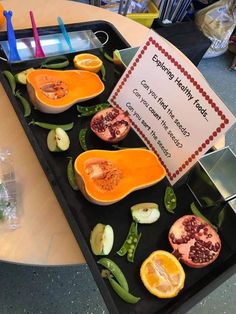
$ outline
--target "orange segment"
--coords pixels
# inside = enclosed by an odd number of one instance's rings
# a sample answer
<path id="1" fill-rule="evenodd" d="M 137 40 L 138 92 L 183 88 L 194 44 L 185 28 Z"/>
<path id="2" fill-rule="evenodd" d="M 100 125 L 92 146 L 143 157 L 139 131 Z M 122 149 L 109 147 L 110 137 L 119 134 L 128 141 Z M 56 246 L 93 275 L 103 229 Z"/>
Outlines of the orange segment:
<path id="1" fill-rule="evenodd" d="M 90 71 L 96 73 L 100 70 L 103 64 L 102 60 L 98 57 L 95 55 L 87 53 L 83 53 L 85 54 L 79 54 L 74 57 L 73 62 L 74 60 L 74 65 L 77 69 Z"/>
<path id="2" fill-rule="evenodd" d="M 160 298 L 168 298 L 175 297 L 184 286 L 185 278 L 185 273 L 181 264 L 174 255 L 166 251 L 160 250 L 153 252 L 143 263 L 140 270 L 140 274 L 142 282 L 149 291 L 156 296 Z"/>

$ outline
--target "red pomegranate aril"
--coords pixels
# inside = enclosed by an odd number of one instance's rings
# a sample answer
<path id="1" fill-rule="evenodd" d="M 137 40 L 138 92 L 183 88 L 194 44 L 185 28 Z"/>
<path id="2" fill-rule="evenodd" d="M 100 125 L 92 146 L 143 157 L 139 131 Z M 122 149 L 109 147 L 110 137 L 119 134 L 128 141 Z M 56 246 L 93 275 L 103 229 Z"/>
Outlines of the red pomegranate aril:
<path id="1" fill-rule="evenodd" d="M 189 266 L 197 268 L 204 267 L 210 264 L 215 261 L 219 254 L 221 249 L 221 241 L 216 231 L 205 221 L 201 218 L 194 215 L 186 215 L 177 220 L 171 227 L 169 233 L 169 241 L 174 250 L 174 254 L 182 261 Z"/>
<path id="2" fill-rule="evenodd" d="M 90 125 L 92 131 L 99 137 L 104 141 L 112 143 L 116 143 L 124 139 L 128 133 L 131 127 L 131 123 L 127 113 L 117 108 L 112 107 L 99 111 L 92 119 Z"/>

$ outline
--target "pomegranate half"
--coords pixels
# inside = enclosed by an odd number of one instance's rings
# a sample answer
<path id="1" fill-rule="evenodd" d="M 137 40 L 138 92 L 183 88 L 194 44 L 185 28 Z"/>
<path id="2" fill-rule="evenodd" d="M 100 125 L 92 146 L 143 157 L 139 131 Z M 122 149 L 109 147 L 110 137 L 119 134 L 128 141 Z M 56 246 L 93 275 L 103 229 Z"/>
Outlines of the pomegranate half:
<path id="1" fill-rule="evenodd" d="M 116 143 L 124 139 L 128 133 L 131 127 L 131 123 L 129 117 L 127 113 L 117 108 L 109 107 L 111 108 L 104 109 L 95 114 L 92 119 L 90 123 L 91 130 L 100 138 L 105 141 L 112 143 Z"/>
<path id="2" fill-rule="evenodd" d="M 174 255 L 187 265 L 191 267 L 197 268 L 201 268 L 206 266 L 210 264 L 215 261 L 219 254 L 221 249 L 221 241 L 217 233 L 206 221 L 201 218 L 194 215 L 185 215 L 177 220 L 170 228 L 168 237 L 170 243 L 174 250 Z"/>

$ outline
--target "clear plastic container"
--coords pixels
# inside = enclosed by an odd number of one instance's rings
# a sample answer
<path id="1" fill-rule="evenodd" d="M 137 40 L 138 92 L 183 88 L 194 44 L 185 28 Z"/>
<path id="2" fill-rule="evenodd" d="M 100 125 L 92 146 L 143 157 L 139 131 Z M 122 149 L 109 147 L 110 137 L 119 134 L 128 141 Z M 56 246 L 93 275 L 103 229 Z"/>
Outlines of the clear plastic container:
<path id="1" fill-rule="evenodd" d="M 14 169 L 13 166 L 11 153 L 7 150 L 0 150 L 0 228 L 15 229 L 19 227 L 19 219 L 17 206 L 18 202 L 17 187 Z"/>

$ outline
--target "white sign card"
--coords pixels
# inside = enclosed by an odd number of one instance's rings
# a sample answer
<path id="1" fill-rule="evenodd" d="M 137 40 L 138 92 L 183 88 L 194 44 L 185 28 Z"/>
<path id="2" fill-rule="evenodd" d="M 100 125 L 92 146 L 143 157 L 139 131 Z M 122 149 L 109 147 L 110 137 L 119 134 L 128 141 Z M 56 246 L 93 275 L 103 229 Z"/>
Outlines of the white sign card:
<path id="1" fill-rule="evenodd" d="M 209 150 L 213 145 L 235 122 L 235 118 L 219 98 L 213 91 L 197 68 L 177 49 L 155 32 L 150 30 L 144 45 L 140 48 L 124 73 L 110 96 L 109 101 L 113 106 L 117 106 L 129 113 L 133 128 L 148 147 L 158 155 L 167 172 L 168 179 L 172 185 L 183 176 L 205 152 Z"/>

